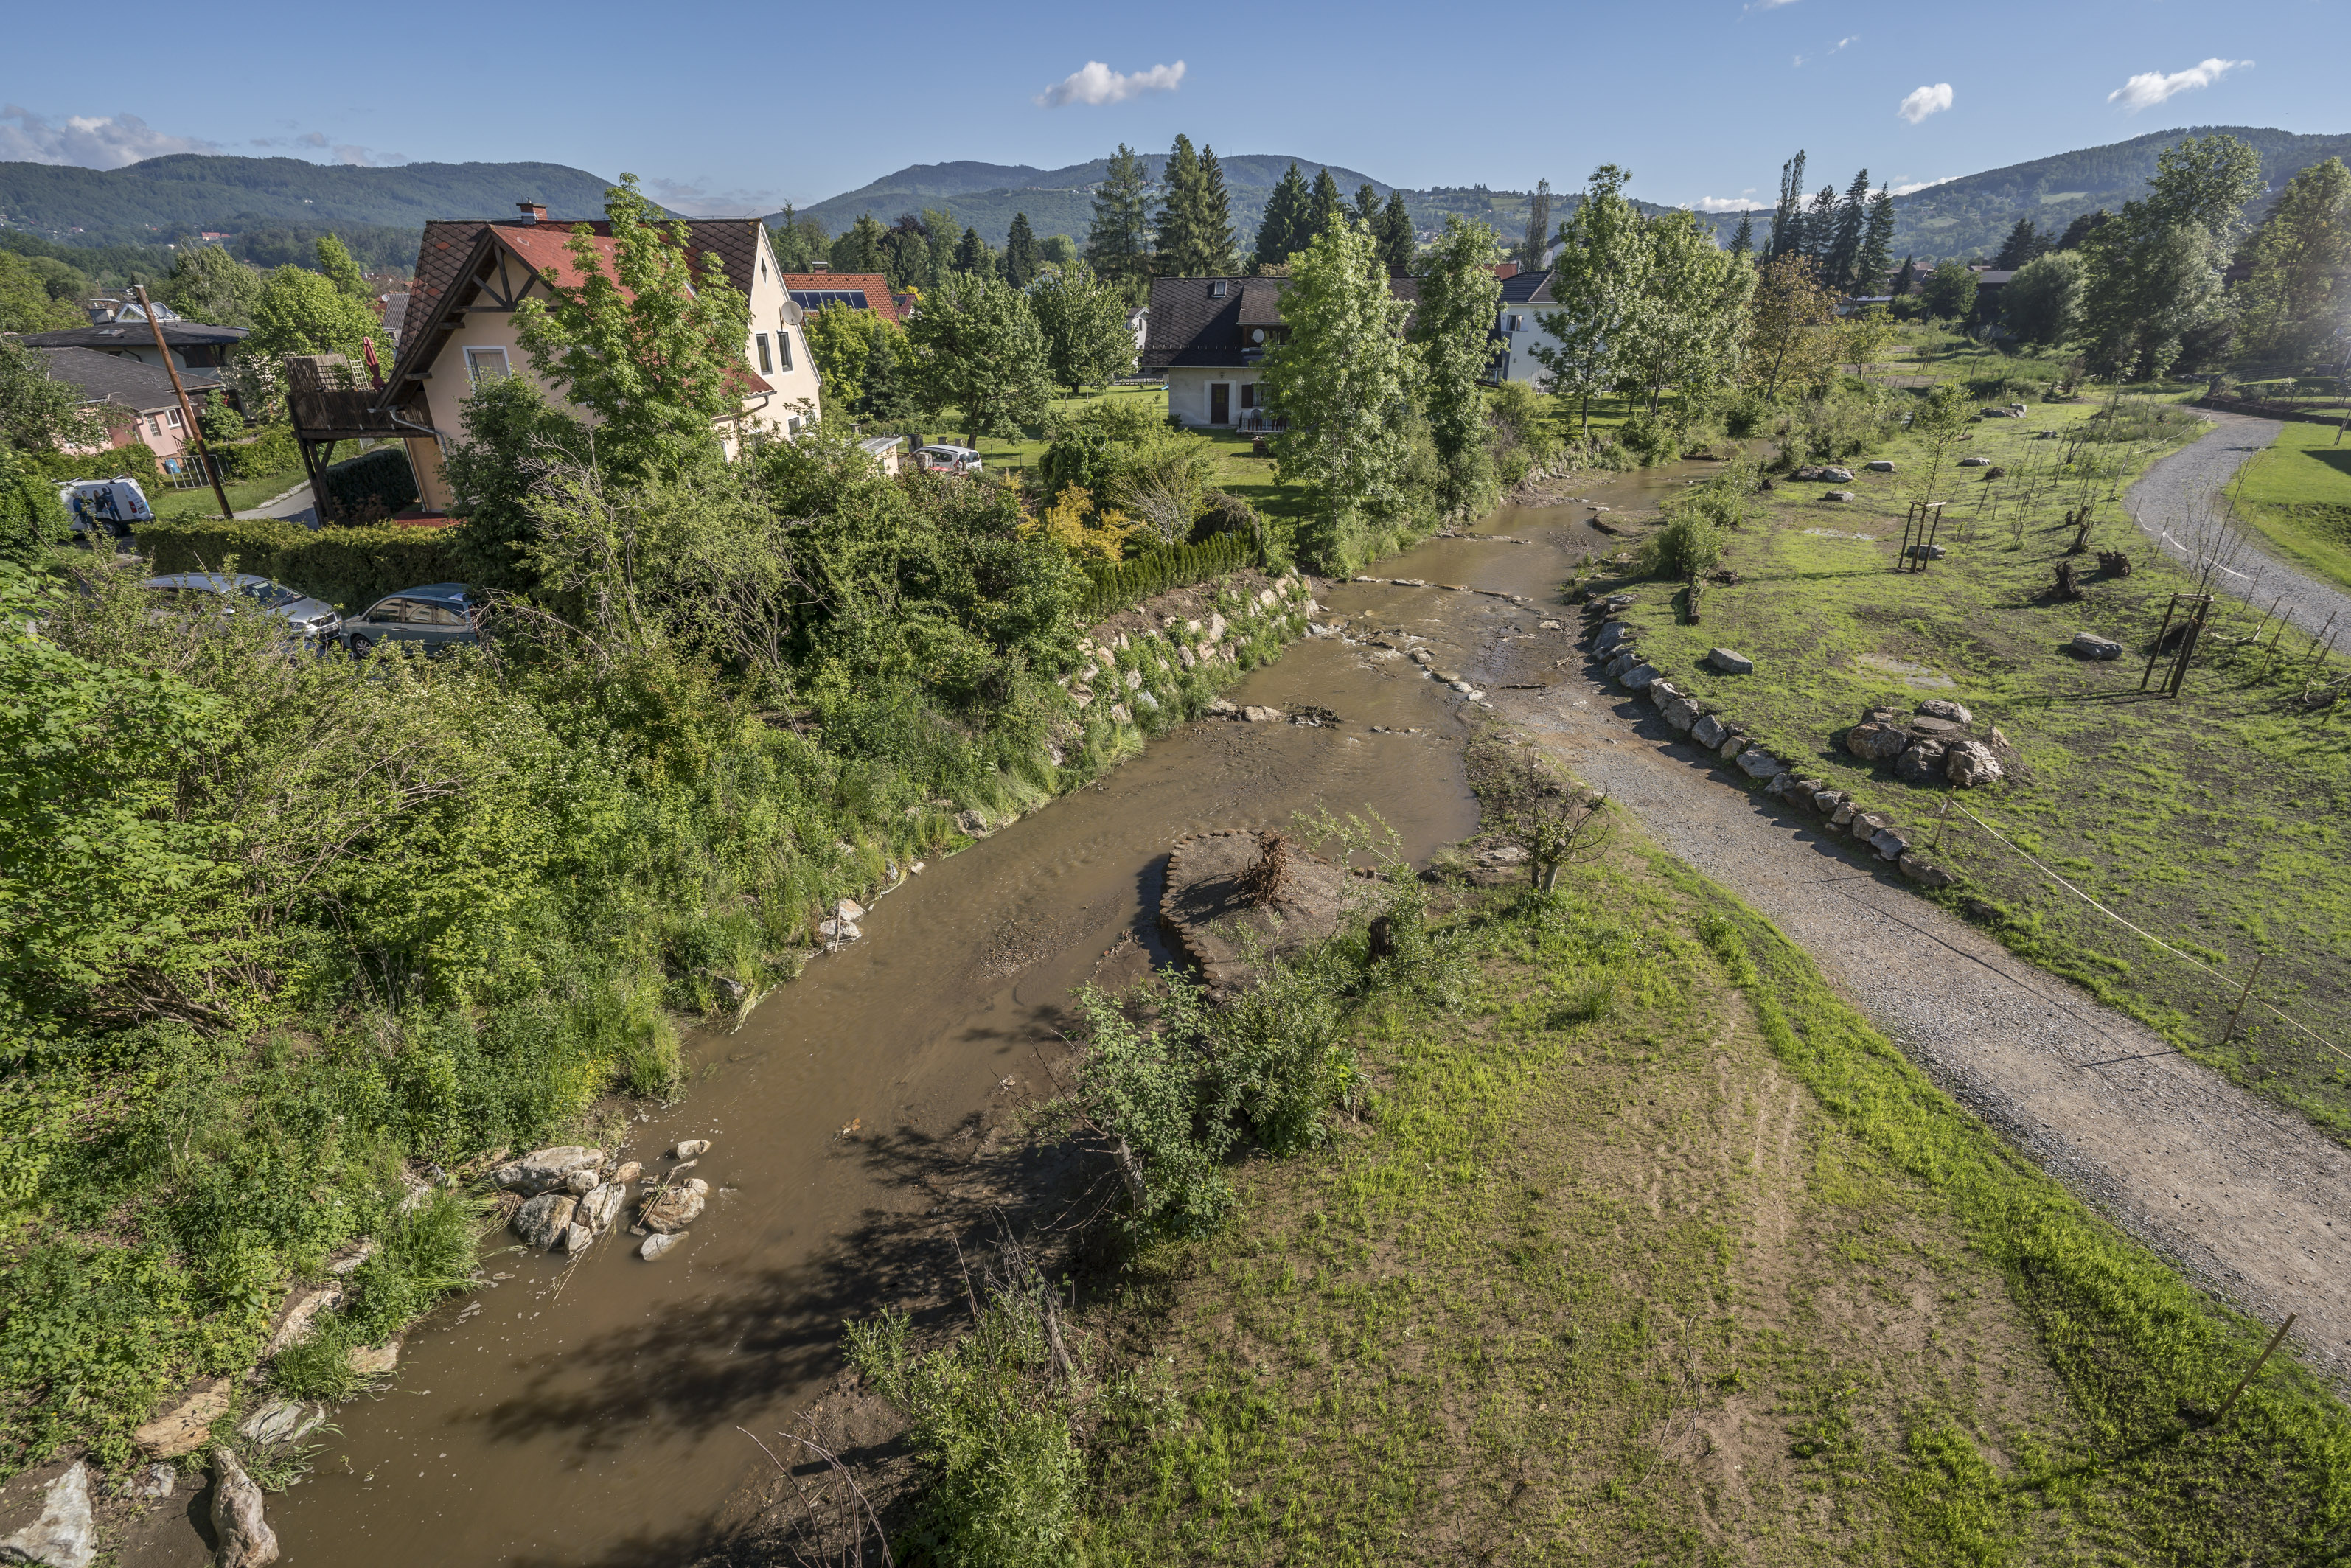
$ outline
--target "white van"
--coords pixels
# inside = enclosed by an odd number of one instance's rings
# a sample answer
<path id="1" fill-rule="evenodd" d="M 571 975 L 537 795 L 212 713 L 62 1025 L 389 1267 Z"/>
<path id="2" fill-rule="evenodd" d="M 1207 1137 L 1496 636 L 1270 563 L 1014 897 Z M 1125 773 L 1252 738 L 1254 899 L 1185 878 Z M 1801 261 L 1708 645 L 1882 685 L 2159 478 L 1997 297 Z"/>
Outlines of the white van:
<path id="1" fill-rule="evenodd" d="M 69 514 L 76 542 L 93 549 L 101 536 L 119 552 L 129 548 L 133 524 L 154 520 L 154 515 L 136 480 L 126 475 L 109 479 L 71 480 L 59 486 L 58 497 Z"/>

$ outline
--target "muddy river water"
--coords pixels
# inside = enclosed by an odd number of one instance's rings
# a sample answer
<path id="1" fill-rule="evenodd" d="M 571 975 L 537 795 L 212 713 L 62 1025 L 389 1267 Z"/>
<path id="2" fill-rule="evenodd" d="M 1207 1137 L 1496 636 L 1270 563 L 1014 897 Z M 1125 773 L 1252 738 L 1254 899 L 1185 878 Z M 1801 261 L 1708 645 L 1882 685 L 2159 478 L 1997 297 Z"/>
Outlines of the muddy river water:
<path id="1" fill-rule="evenodd" d="M 872 1313 L 915 1288 L 914 1244 L 983 1116 L 1044 1093 L 1040 1048 L 1052 1040 L 1072 988 L 1160 955 L 1151 916 L 1160 867 L 1177 836 L 1217 827 L 1282 827 L 1299 809 L 1379 812 L 1416 859 L 1474 828 L 1460 748 L 1479 711 L 1402 659 L 1327 636 L 1302 642 L 1226 694 L 1236 702 L 1332 709 L 1338 728 L 1212 722 L 1186 725 L 1097 783 L 943 861 L 874 904 L 862 939 L 768 998 L 738 1030 L 688 1040 L 696 1076 L 684 1102 L 633 1126 L 630 1155 L 647 1159 L 682 1137 L 714 1139 L 697 1171 L 714 1188 L 710 1208 L 682 1245 L 655 1265 L 638 1261 L 620 1235 L 560 1278 L 557 1259 L 487 1246 L 496 1287 L 455 1300 L 411 1333 L 396 1381 L 379 1397 L 343 1407 L 308 1479 L 269 1501 L 285 1563 L 319 1568 L 664 1567 L 707 1546 L 770 1466 L 744 1433 L 772 1434 L 838 1367 L 841 1320 Z M 1526 539 L 1440 538 L 1377 565 L 1379 574 L 1531 596 L 1529 606 L 1486 595 L 1353 581 L 1331 588 L 1324 605 L 1356 630 L 1414 632 L 1475 681 L 1481 651 L 1514 636 L 1569 639 L 1537 623 L 1558 615 L 1554 591 L 1585 550 L 1616 549 L 1568 506 L 1498 512 L 1474 531 Z M 1635 513 L 1686 482 L 1683 470 L 1576 479 L 1572 492 Z M 137 1561 L 192 1564 L 206 1560 L 192 1531 Z"/>

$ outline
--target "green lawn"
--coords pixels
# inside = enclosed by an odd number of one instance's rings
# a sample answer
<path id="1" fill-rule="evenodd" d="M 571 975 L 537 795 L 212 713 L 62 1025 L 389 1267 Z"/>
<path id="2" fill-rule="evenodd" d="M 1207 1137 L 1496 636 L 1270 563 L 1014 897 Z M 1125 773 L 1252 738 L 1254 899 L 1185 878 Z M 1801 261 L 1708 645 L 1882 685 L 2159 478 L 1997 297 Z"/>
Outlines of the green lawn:
<path id="1" fill-rule="evenodd" d="M 2137 569 L 2128 578 L 2091 577 L 2085 602 L 2058 603 L 2049 591 L 2074 533 L 2059 520 L 2074 492 L 2059 487 L 2020 507 L 2022 478 L 1987 483 L 1980 469 L 1957 471 L 1940 493 L 1957 501 L 1940 536 L 1950 554 L 1922 575 L 1892 570 L 1915 452 L 1904 440 L 1886 448 L 1904 473 L 1857 475 L 1850 505 L 1823 500 L 1827 486 L 1786 484 L 1761 500 L 1765 515 L 1733 534 L 1724 563 L 1740 580 L 1705 593 L 1703 625 L 1681 624 L 1672 587 L 1648 581 L 1635 615 L 1648 629 L 1643 649 L 1676 682 L 1741 722 L 1806 771 L 1913 826 L 1932 821 L 1944 790 L 1907 786 L 1844 752 L 1836 738 L 1871 705 L 1954 697 L 2012 741 L 2022 766 L 2012 783 L 1963 799 L 2001 833 L 2127 919 L 2234 977 L 2266 952 L 2259 995 L 2338 1047 L 2351 1045 L 2351 726 L 2302 705 L 2310 638 L 2238 647 L 2259 614 L 2228 599 L 2178 702 L 2138 691 L 2145 657 L 2171 594 L 2189 586 L 2106 499 L 2079 570 L 2095 572 L 2097 549 L 2125 551 Z M 1980 894 L 2002 911 L 1992 926 L 2012 949 L 2129 1010 L 2259 1093 L 2298 1106 L 2341 1136 L 2351 1133 L 2351 1061 L 2258 1012 L 2220 1049 L 2235 982 L 2202 974 L 2089 909 L 1983 832 L 1955 818 L 1938 852 L 1970 881 L 1949 900 Z M 1984 422 L 1968 446 L 2016 471 L 2061 445 L 2029 434 L 2095 411 L 2088 401 L 2016 422 Z M 2116 663 L 2079 662 L 2062 650 L 2081 629 L 2118 638 L 2129 652 Z M 1699 662 L 1718 643 L 1755 658 L 1754 675 L 1722 676 Z M 2155 455 L 2144 447 L 2126 455 L 2136 467 Z"/>
<path id="2" fill-rule="evenodd" d="M 1085 1560 L 1104 1564 L 1729 1564 L 2284 1562 L 2328 1529 L 2346 1427 L 2341 1409 L 2298 1368 L 2277 1372 L 2258 1414 L 2192 1437 L 2180 1411 L 2214 1406 L 2259 1350 L 2259 1329 L 2224 1312 L 2024 1163 L 1879 1037 L 1767 923 L 1674 863 L 1634 847 L 1612 864 L 1573 873 L 1555 904 L 1497 895 L 1451 923 L 1477 977 L 1460 1003 L 1378 1002 L 1358 1033 L 1371 1103 L 1320 1152 L 1245 1172 L 1243 1215 L 1215 1238 L 1144 1253 L 1094 1324 L 1111 1339 Z"/>
<path id="3" fill-rule="evenodd" d="M 218 517 L 219 504 L 210 485 L 186 489 L 158 488 L 150 493 L 150 504 L 158 517 Z M 307 476 L 298 469 L 292 472 L 253 479 L 225 481 L 225 486 L 233 510 L 243 511 L 260 506 L 304 482 Z"/>
<path id="4" fill-rule="evenodd" d="M 2241 513 L 2280 555 L 2308 570 L 2351 588 L 2351 435 L 2339 435 L 2335 425 L 2288 421 L 2272 447 L 2252 465 L 2238 493 Z"/>

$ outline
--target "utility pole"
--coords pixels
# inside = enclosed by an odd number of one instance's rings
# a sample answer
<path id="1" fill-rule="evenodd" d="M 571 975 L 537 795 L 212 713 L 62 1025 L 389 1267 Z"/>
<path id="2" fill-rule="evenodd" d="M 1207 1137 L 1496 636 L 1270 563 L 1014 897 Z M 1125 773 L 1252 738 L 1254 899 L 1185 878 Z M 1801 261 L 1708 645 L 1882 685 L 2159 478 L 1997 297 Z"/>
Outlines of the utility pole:
<path id="1" fill-rule="evenodd" d="M 191 402 L 173 361 L 144 285 L 135 285 L 135 291 L 180 405 L 185 425 L 185 437 L 192 442 L 214 491 L 224 521 L 234 517 L 221 480 L 218 465 L 214 462 L 205 444 Z"/>

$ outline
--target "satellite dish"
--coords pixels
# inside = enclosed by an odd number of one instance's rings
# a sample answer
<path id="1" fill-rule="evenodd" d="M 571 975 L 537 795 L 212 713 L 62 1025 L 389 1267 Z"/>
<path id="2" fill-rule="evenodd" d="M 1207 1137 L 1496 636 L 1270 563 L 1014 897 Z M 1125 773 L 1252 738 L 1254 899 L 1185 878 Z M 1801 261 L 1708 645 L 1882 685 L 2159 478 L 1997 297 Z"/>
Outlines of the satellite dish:
<path id="1" fill-rule="evenodd" d="M 1265 341 L 1266 335 L 1265 329 L 1261 328 L 1252 329 L 1251 338 L 1251 342 L 1261 344 Z"/>

